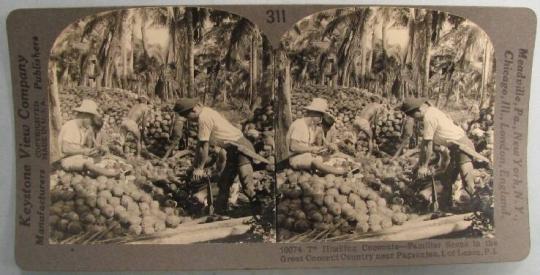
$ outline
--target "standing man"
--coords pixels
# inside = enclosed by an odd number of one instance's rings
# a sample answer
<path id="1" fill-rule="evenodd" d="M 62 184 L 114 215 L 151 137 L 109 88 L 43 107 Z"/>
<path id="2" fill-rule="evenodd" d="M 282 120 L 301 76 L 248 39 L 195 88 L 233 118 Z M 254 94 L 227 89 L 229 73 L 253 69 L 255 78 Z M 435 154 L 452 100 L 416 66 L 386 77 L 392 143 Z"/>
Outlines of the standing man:
<path id="1" fill-rule="evenodd" d="M 199 103 L 197 99 L 183 98 L 178 101 L 175 105 L 174 110 L 177 114 L 198 123 L 198 140 L 193 178 L 200 181 L 205 175 L 205 166 L 209 160 L 209 148 L 211 143 L 224 149 L 226 153 L 226 159 L 225 166 L 222 170 L 218 184 L 219 190 L 216 202 L 216 211 L 220 214 L 226 214 L 228 207 L 228 199 L 230 195 L 230 188 L 233 183 L 236 176 L 238 175 L 245 195 L 253 202 L 255 198 L 255 188 L 253 180 L 252 154 L 256 154 L 253 146 L 250 141 L 245 138 L 240 129 L 236 128 L 218 112 Z"/>
<path id="2" fill-rule="evenodd" d="M 125 137 L 128 133 L 132 133 L 136 140 L 137 150 L 136 155 L 140 156 L 143 144 L 142 145 L 143 134 L 140 129 L 144 129 L 147 114 L 150 109 L 148 105 L 148 98 L 144 95 L 138 97 L 138 104 L 134 105 L 128 112 L 127 116 L 123 120 L 120 127 Z"/>
<path id="3" fill-rule="evenodd" d="M 373 148 L 374 131 L 373 129 L 378 117 L 380 117 L 384 111 L 385 108 L 383 104 L 379 103 L 377 97 L 373 96 L 372 98 L 372 102 L 365 106 L 363 110 L 356 116 L 353 122 L 353 126 L 357 132 L 363 132 L 367 135 L 368 139 L 368 153 L 371 153 Z"/>
<path id="4" fill-rule="evenodd" d="M 318 170 L 325 174 L 331 174 L 342 175 L 348 173 L 344 169 L 336 168 L 332 166 L 324 164 L 322 158 L 318 155 L 325 147 L 316 145 L 317 139 L 317 134 L 325 116 L 331 116 L 327 111 L 328 107 L 327 100 L 320 98 L 314 98 L 310 105 L 303 108 L 307 111 L 305 117 L 295 120 L 289 128 L 286 136 L 287 146 L 290 152 L 289 163 L 291 167 L 296 170 Z"/>
<path id="5" fill-rule="evenodd" d="M 447 171 L 446 176 L 447 182 L 442 183 L 444 187 L 441 206 L 449 208 L 453 205 L 452 196 L 452 186 L 456 180 L 459 172 L 465 185 L 465 189 L 471 196 L 475 193 L 474 182 L 474 168 L 472 163 L 474 155 L 474 145 L 465 133 L 463 129 L 455 124 L 445 113 L 433 106 L 424 99 L 407 98 L 402 105 L 402 111 L 409 116 L 419 121 L 423 121 L 423 130 L 422 134 L 423 140 L 420 146 L 421 152 L 418 173 L 418 177 L 422 178 L 426 176 L 430 173 L 428 168 L 429 162 L 433 153 L 433 146 L 438 145 L 447 147 L 450 151 L 450 155 L 452 164 Z"/>

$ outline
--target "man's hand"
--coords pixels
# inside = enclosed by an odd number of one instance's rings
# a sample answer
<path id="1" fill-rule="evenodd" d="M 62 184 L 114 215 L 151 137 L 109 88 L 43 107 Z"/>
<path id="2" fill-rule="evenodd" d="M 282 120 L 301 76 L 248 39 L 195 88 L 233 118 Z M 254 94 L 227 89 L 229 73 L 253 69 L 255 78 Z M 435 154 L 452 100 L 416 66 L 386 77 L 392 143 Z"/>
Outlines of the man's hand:
<path id="1" fill-rule="evenodd" d="M 203 169 L 198 168 L 194 170 L 193 174 L 193 178 L 195 181 L 199 181 L 204 177 L 205 173 L 204 169 Z"/>
<path id="2" fill-rule="evenodd" d="M 423 178 L 429 175 L 430 172 L 427 166 L 420 166 L 417 173 L 418 177 L 419 178 Z"/>
<path id="3" fill-rule="evenodd" d="M 338 152 L 339 150 L 338 145 L 334 143 L 332 143 L 327 146 L 331 153 L 332 152 Z"/>
<path id="4" fill-rule="evenodd" d="M 97 154 L 100 151 L 94 148 L 87 148 L 83 150 L 82 154 L 88 156 L 93 156 Z"/>
<path id="5" fill-rule="evenodd" d="M 320 153 L 322 151 L 323 147 L 319 146 L 313 146 L 312 145 L 311 150 L 310 152 L 316 154 Z"/>

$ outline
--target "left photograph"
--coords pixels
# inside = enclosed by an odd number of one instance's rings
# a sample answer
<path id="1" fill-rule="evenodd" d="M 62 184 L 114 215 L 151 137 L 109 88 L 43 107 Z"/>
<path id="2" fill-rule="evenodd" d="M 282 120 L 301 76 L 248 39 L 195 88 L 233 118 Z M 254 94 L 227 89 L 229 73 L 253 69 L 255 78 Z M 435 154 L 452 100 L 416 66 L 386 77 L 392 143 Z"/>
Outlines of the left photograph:
<path id="1" fill-rule="evenodd" d="M 50 178 L 49 243 L 54 244 L 172 244 L 275 242 L 274 117 L 274 58 L 269 42 L 253 24 L 245 18 L 226 12 L 212 9 L 175 7 L 149 7 L 114 10 L 84 17 L 66 27 L 56 40 L 50 54 L 49 64 Z"/>

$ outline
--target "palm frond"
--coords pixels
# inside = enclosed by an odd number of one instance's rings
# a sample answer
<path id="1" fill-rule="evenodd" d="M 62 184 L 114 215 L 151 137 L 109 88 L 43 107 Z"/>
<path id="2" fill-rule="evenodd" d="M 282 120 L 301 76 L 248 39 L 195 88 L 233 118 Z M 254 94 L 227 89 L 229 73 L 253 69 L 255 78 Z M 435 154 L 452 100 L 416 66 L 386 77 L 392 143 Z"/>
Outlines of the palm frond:
<path id="1" fill-rule="evenodd" d="M 245 18 L 241 18 L 240 20 L 236 22 L 235 26 L 231 32 L 229 40 L 229 45 L 225 59 L 225 63 L 228 69 L 231 65 L 231 64 L 235 59 L 234 55 L 236 55 L 238 48 L 249 43 L 249 37 L 252 32 L 254 28 L 253 24 Z"/>

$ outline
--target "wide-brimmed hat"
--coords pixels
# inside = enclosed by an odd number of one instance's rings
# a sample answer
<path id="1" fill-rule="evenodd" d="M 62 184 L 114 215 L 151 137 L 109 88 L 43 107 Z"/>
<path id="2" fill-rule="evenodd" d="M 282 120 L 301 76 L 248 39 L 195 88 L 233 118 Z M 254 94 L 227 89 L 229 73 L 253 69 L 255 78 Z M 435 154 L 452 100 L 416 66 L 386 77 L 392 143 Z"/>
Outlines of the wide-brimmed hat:
<path id="1" fill-rule="evenodd" d="M 420 98 L 408 98 L 406 99 L 405 99 L 400 109 L 401 109 L 401 111 L 408 115 L 412 113 L 414 111 L 420 108 L 420 106 L 426 102 L 426 99 Z"/>
<path id="2" fill-rule="evenodd" d="M 79 107 L 78 107 L 74 109 L 73 110 L 80 113 L 86 113 L 91 114 L 96 116 L 100 116 L 98 109 L 97 103 L 92 100 L 86 99 L 84 99 Z"/>
<path id="3" fill-rule="evenodd" d="M 326 100 L 322 98 L 314 98 L 310 104 L 310 105 L 307 106 L 303 108 L 310 111 L 318 112 L 326 115 L 330 115 L 328 112 L 328 104 Z"/>
<path id="4" fill-rule="evenodd" d="M 180 115 L 185 115 L 190 111 L 198 104 L 198 100 L 197 99 L 189 98 L 184 98 L 180 99 L 176 102 L 174 107 L 173 110 Z"/>

